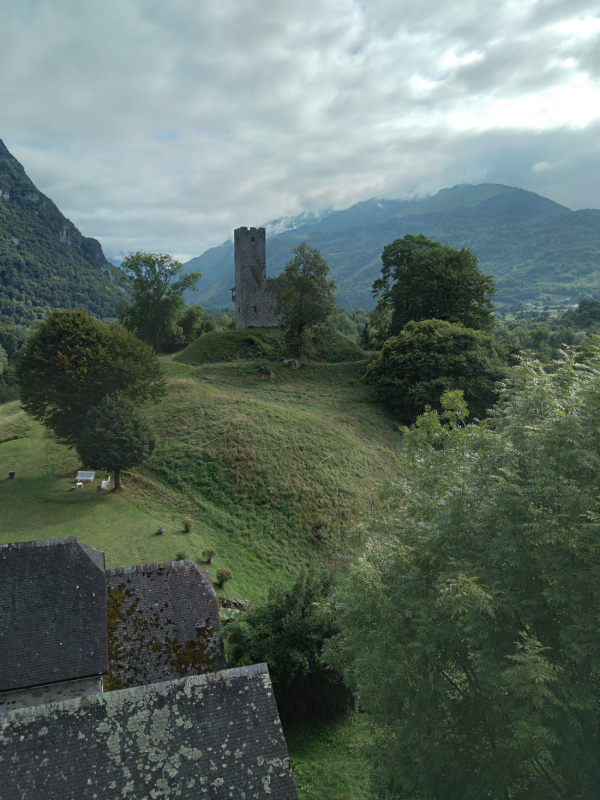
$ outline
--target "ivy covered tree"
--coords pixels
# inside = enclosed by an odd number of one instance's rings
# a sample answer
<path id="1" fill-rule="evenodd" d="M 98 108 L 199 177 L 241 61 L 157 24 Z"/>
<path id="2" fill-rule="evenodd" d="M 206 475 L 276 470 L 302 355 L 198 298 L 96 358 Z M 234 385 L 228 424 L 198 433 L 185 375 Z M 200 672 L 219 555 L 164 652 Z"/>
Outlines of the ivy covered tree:
<path id="1" fill-rule="evenodd" d="M 77 438 L 76 448 L 83 465 L 91 468 L 114 473 L 116 490 L 121 489 L 121 479 L 122 471 L 137 466 L 149 458 L 154 451 L 156 443 L 155 433 L 142 411 L 130 398 L 114 395 L 105 397 L 97 406 L 90 409 Z"/>
<path id="2" fill-rule="evenodd" d="M 439 399 L 444 390 L 462 390 L 475 417 L 482 418 L 498 397 L 498 381 L 505 377 L 507 369 L 507 356 L 502 345 L 484 332 L 471 329 L 459 324 L 438 320 L 425 320 L 418 322 L 409 322 L 398 335 L 390 338 L 385 342 L 380 353 L 368 364 L 364 380 L 373 386 L 378 396 L 404 424 L 411 424 L 427 405 L 440 410 Z"/>
<path id="3" fill-rule="evenodd" d="M 74 446 L 88 411 L 99 404 L 106 395 L 127 396 L 138 404 L 159 399 L 166 392 L 162 366 L 153 351 L 130 332 L 119 326 L 108 326 L 82 312 L 72 311 L 58 311 L 49 316 L 27 340 L 16 366 L 16 371 L 22 405 L 27 412 L 51 429 L 64 444 Z"/>
<path id="4" fill-rule="evenodd" d="M 379 305 L 390 307 L 391 313 L 389 335 L 397 335 L 408 322 L 430 319 L 437 319 L 460 324 L 473 329 L 488 330 L 493 326 L 493 306 L 491 300 L 495 292 L 493 279 L 479 271 L 477 257 L 466 248 L 459 250 L 428 239 L 423 235 L 407 235 L 385 246 L 382 255 L 382 276 L 373 283 L 373 293 L 380 296 Z"/>
<path id="5" fill-rule="evenodd" d="M 194 272 L 178 276 L 184 266 L 169 255 L 138 252 L 124 258 L 121 268 L 130 278 L 134 295 L 131 304 L 122 303 L 118 308 L 119 321 L 159 354 L 166 342 L 183 340 L 183 332 L 178 322 L 183 316 L 186 304 L 183 295 L 186 290 L 195 289 L 201 276 L 200 272 Z"/>
<path id="6" fill-rule="evenodd" d="M 597 797 L 600 772 L 600 506 L 598 484 L 600 469 L 600 358 L 599 354 L 586 366 L 567 356 L 550 375 L 536 362 L 525 362 L 512 369 L 492 418 L 478 425 L 466 424 L 468 410 L 460 391 L 445 394 L 441 412 L 428 411 L 404 435 L 405 468 L 381 493 L 379 507 L 367 523 L 367 545 L 361 558 L 357 560 L 339 602 L 343 634 L 337 651 L 362 708 L 371 714 L 377 731 L 373 755 L 379 794 L 395 800 L 482 800 L 546 800 Z"/>
<path id="7" fill-rule="evenodd" d="M 335 309 L 335 283 L 327 279 L 330 267 L 321 256 L 319 251 L 310 247 L 305 242 L 292 249 L 293 257 L 275 280 L 276 312 L 286 333 L 287 342 L 292 351 L 301 357 L 310 354 L 314 337 L 328 321 Z"/>

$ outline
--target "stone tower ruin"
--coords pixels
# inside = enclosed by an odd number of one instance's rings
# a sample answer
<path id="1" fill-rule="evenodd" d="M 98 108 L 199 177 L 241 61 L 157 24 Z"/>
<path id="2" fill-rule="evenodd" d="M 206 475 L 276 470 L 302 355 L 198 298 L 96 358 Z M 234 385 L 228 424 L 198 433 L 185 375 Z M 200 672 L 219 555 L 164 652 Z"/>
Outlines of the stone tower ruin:
<path id="1" fill-rule="evenodd" d="M 250 228 L 242 227 L 234 230 L 235 276 L 235 286 L 232 290 L 232 300 L 235 304 L 236 329 L 245 329 L 250 327 L 275 326 L 279 324 L 275 314 L 275 303 L 273 279 L 266 277 L 266 228 Z"/>

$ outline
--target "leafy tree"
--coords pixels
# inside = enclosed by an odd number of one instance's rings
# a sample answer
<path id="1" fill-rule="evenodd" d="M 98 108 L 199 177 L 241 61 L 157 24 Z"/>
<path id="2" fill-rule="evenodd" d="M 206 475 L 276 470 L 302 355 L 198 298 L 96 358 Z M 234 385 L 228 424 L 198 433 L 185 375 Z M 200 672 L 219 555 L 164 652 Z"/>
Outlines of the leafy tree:
<path id="1" fill-rule="evenodd" d="M 1 344 L 0 347 L 0 376 L 4 369 L 4 368 L 8 366 L 8 356 Z"/>
<path id="2" fill-rule="evenodd" d="M 335 310 L 335 282 L 326 280 L 330 268 L 318 251 L 303 243 L 292 249 L 293 257 L 275 280 L 276 313 L 279 317 L 286 331 L 288 342 L 293 351 L 302 356 L 310 352 L 312 341 L 319 328 L 325 325 Z"/>
<path id="3" fill-rule="evenodd" d="M 399 800 L 479 800 L 483 798 L 538 800 L 597 797 L 600 766 L 600 513 L 598 487 L 600 464 L 600 355 L 585 367 L 569 356 L 549 375 L 538 362 L 525 362 L 512 369 L 493 417 L 480 425 L 465 425 L 467 410 L 459 392 L 445 396 L 442 415 L 430 410 L 404 436 L 405 470 L 381 491 L 380 509 L 367 523 L 367 543 L 339 600 L 343 634 L 338 648 L 361 707 L 371 713 L 379 729 L 374 754 L 377 780 L 382 796 Z"/>
<path id="4" fill-rule="evenodd" d="M 407 235 L 385 246 L 382 255 L 382 277 L 373 283 L 373 294 L 381 294 L 380 302 L 390 307 L 392 312 L 390 330 L 391 335 L 397 334 L 408 322 L 429 319 L 437 319 L 460 323 L 470 328 L 488 330 L 493 326 L 493 319 L 491 298 L 495 292 L 493 279 L 479 272 L 477 258 L 466 248 L 460 250 L 429 240 L 424 236 Z"/>
<path id="5" fill-rule="evenodd" d="M 279 584 L 270 588 L 267 604 L 247 613 L 240 619 L 227 623 L 225 631 L 228 647 L 228 663 L 232 666 L 242 666 L 265 661 L 268 665 L 279 710 L 283 721 L 294 722 L 306 716 L 329 716 L 345 711 L 350 703 L 350 695 L 339 672 L 326 666 L 322 658 L 323 645 L 339 632 L 338 620 L 328 600 L 334 588 L 331 576 L 310 574 L 304 570 L 289 591 Z"/>
<path id="6" fill-rule="evenodd" d="M 492 337 L 482 332 L 440 320 L 409 322 L 398 335 L 387 340 L 380 354 L 369 363 L 365 375 L 366 382 L 372 385 L 380 399 L 387 404 L 402 422 L 411 424 L 426 405 L 439 409 L 439 399 L 444 390 L 462 389 L 475 417 L 482 418 L 497 396 L 497 382 L 505 376 L 507 368 L 501 345 Z"/>
<path id="7" fill-rule="evenodd" d="M 164 343 L 170 339 L 181 339 L 182 332 L 178 322 L 186 305 L 182 294 L 189 289 L 195 289 L 200 278 L 200 272 L 193 272 L 176 278 L 184 266 L 169 255 L 138 252 L 125 258 L 120 268 L 131 278 L 131 284 L 134 294 L 133 302 L 129 305 L 121 304 L 118 309 L 119 319 L 124 326 L 133 332 L 143 341 L 152 346 L 157 353 L 161 352 Z"/>
<path id="8" fill-rule="evenodd" d="M 82 312 L 72 311 L 59 311 L 53 313 L 28 339 L 16 367 L 17 378 L 23 406 L 28 413 L 54 431 L 58 438 L 70 446 L 74 446 L 88 411 L 99 404 L 105 396 L 118 394 L 127 396 L 139 403 L 157 399 L 164 394 L 165 388 L 162 366 L 153 351 L 139 340 L 130 332 L 119 326 L 108 326 Z"/>
<path id="9" fill-rule="evenodd" d="M 181 328 L 185 342 L 188 344 L 193 341 L 207 329 L 212 330 L 215 326 L 211 323 L 203 319 L 203 308 L 199 305 L 192 305 L 187 308 L 185 312 L 181 315 L 177 321 L 178 326 Z"/>
<path id="10" fill-rule="evenodd" d="M 103 469 L 114 473 L 116 490 L 121 489 L 121 478 L 122 470 L 137 466 L 151 456 L 155 449 L 156 441 L 154 430 L 139 407 L 129 397 L 115 395 L 104 397 L 98 406 L 91 408 L 87 414 L 82 428 L 77 439 L 76 448 L 83 465 L 96 469 Z"/>

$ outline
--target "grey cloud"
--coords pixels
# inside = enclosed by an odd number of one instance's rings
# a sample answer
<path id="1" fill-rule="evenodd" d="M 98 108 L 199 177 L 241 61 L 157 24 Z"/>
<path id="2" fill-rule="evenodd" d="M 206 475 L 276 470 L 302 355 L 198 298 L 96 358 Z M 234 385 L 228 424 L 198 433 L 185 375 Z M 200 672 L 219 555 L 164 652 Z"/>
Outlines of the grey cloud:
<path id="1" fill-rule="evenodd" d="M 140 248 L 192 256 L 227 237 L 234 226 L 333 205 L 340 207 L 367 197 L 429 192 L 457 182 L 492 180 L 533 188 L 573 207 L 598 204 L 597 191 L 589 176 L 597 165 L 597 124 L 574 128 L 568 115 L 552 130 L 513 118 L 499 129 L 486 123 L 495 102 L 507 103 L 566 85 L 580 71 L 598 79 L 597 37 L 582 40 L 556 29 L 557 23 L 595 13 L 592 2 L 535 2 L 432 0 L 426 4 L 397 0 L 204 0 L 103 0 L 21 0 L 0 27 L 0 107 L 3 111 L 0 135 L 38 184 L 87 235 L 97 236 L 113 257 Z M 473 118 L 475 122 L 457 130 L 456 120 Z M 478 60 L 463 63 L 474 52 Z"/>

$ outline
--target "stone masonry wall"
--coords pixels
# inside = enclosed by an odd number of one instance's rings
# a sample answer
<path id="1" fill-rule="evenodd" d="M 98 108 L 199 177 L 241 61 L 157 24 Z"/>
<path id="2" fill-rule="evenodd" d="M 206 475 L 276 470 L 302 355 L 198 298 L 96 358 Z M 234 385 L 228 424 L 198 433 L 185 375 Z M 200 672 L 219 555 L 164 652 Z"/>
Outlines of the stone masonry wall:
<path id="1" fill-rule="evenodd" d="M 114 690 L 220 670 L 226 667 L 218 610 L 217 598 L 208 573 L 190 560 L 106 570 L 108 621 L 109 676 L 104 681 L 105 689 Z"/>
<path id="2" fill-rule="evenodd" d="M 266 664 L 249 667 L 102 694 L 0 714 L 0 800 L 116 800 L 150 800 L 155 798 L 259 800 L 298 800 Z"/>
<path id="3" fill-rule="evenodd" d="M 249 327 L 274 326 L 279 324 L 274 312 L 275 301 L 273 289 L 273 279 L 266 278 L 266 233 L 264 228 L 250 228 L 242 227 L 234 231 L 235 273 L 235 308 L 236 329 L 244 329 Z"/>

